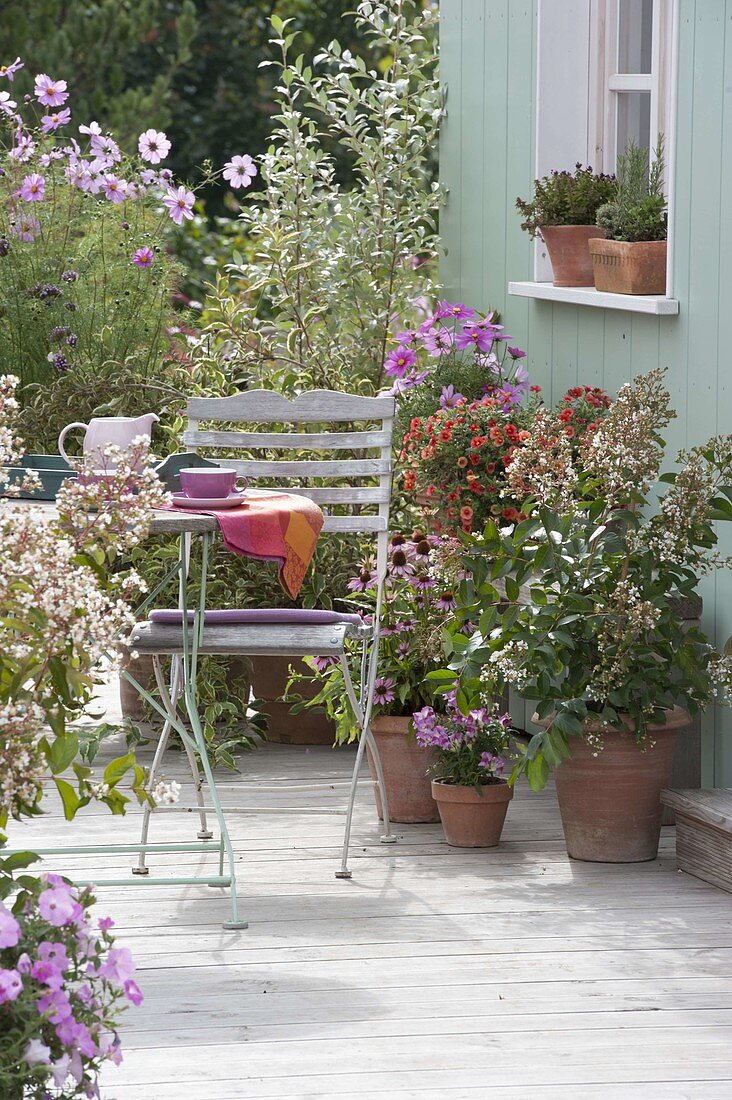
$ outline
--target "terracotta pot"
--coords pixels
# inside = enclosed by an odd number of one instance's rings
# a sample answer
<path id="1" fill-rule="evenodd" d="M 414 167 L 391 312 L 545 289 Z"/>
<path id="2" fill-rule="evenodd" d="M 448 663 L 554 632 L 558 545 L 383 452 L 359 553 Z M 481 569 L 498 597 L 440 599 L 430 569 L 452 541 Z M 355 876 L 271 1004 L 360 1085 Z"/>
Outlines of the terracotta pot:
<path id="1" fill-rule="evenodd" d="M 670 782 L 677 731 L 688 726 L 691 719 L 686 711 L 677 707 L 667 713 L 666 725 L 650 726 L 649 737 L 655 743 L 643 752 L 634 735 L 634 724 L 629 721 L 627 730 L 603 730 L 604 747 L 598 756 L 587 739 L 576 737 L 570 740 L 571 756 L 556 769 L 556 787 L 568 854 L 574 859 L 597 862 L 624 863 L 652 860 L 657 856 L 662 812 L 660 793 Z M 599 729 L 597 723 L 585 723 L 585 729 Z M 539 723 L 545 726 L 550 724 L 549 720 Z"/>
<path id="2" fill-rule="evenodd" d="M 459 847 L 495 847 L 499 843 L 509 803 L 513 796 L 513 788 L 503 781 L 482 786 L 479 793 L 474 787 L 453 785 L 440 781 L 432 781 L 432 794 L 438 805 L 441 820 L 448 845 Z"/>
<path id="3" fill-rule="evenodd" d="M 604 237 L 604 231 L 592 225 L 568 225 L 566 226 L 542 226 L 540 230 L 541 236 L 546 245 L 553 271 L 553 285 L 560 287 L 593 286 L 593 265 L 588 245 L 590 238 Z"/>
<path id="4" fill-rule="evenodd" d="M 593 238 L 589 243 L 589 250 L 592 258 L 595 288 L 599 291 L 629 295 L 666 294 L 667 241 L 645 242 L 626 242 Z"/>
<path id="5" fill-rule="evenodd" d="M 309 675 L 313 671 L 297 658 L 261 656 L 251 656 L 251 685 L 254 698 L 261 704 L 259 709 L 267 718 L 267 740 L 277 743 L 304 745 L 333 745 L 335 738 L 335 725 L 322 711 L 305 709 L 297 714 L 292 714 L 289 702 L 282 700 L 289 676 L 288 671 L 290 666 Z M 321 689 L 315 684 L 303 683 L 297 686 L 297 693 L 312 699 Z"/>
<path id="6" fill-rule="evenodd" d="M 119 675 L 119 694 L 121 711 L 124 717 L 135 723 L 149 721 L 151 716 L 148 712 L 145 702 L 136 689 L 124 676 Z M 148 655 L 142 655 L 133 660 L 127 652 L 122 659 L 122 668 L 128 670 L 140 684 L 144 688 L 156 694 L 152 657 Z"/>
<path id="7" fill-rule="evenodd" d="M 372 732 L 377 743 L 382 764 L 391 820 L 398 823 L 434 823 L 440 820 L 438 809 L 431 792 L 431 783 L 426 771 L 436 760 L 436 750 L 420 747 L 410 735 L 411 717 L 377 716 L 372 723 Z M 379 818 L 384 819 L 379 791 L 375 788 L 375 797 Z M 376 778 L 371 752 L 366 748 L 372 777 Z"/>

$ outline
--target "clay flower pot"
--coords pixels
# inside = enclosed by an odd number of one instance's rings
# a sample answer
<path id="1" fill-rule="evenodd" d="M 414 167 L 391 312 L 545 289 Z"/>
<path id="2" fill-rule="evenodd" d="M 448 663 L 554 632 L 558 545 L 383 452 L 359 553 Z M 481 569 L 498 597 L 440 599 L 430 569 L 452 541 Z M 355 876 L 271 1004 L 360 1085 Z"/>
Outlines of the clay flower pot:
<path id="1" fill-rule="evenodd" d="M 474 787 L 453 785 L 442 781 L 432 781 L 432 794 L 437 803 L 445 835 L 448 845 L 459 847 L 495 847 L 499 843 L 509 803 L 513 796 L 513 788 L 504 781 L 483 785 L 478 792 Z"/>
<path id="2" fill-rule="evenodd" d="M 571 756 L 556 769 L 556 787 L 568 854 L 574 859 L 597 862 L 624 863 L 652 860 L 657 857 L 662 813 L 660 793 L 670 782 L 677 731 L 688 726 L 691 719 L 686 711 L 678 707 L 668 712 L 666 724 L 650 726 L 645 746 L 636 743 L 633 722 L 624 730 L 609 729 L 602 732 L 604 747 L 596 756 L 596 749 L 585 739 L 577 737 L 570 740 Z M 597 723 L 586 723 L 584 728 L 599 730 Z"/>
<path id="3" fill-rule="evenodd" d="M 562 226 L 542 226 L 540 230 L 541 236 L 546 245 L 553 271 L 553 285 L 560 287 L 593 286 L 593 264 L 588 245 L 590 238 L 602 238 L 605 231 L 590 225 L 564 225 Z"/>
<path id="4" fill-rule="evenodd" d="M 410 734 L 411 718 L 398 716 L 379 716 L 372 720 L 372 732 L 377 743 L 382 764 L 391 820 L 398 823 L 436 823 L 440 818 L 436 803 L 433 798 L 427 770 L 436 761 L 436 751 L 421 747 Z M 379 817 L 383 819 L 383 815 L 379 791 L 375 788 L 375 798 Z M 372 777 L 376 778 L 370 751 L 366 748 Z"/>
<path id="5" fill-rule="evenodd" d="M 632 295 L 666 294 L 667 241 L 643 242 L 627 242 L 594 238 L 588 243 L 593 265 L 594 285 L 598 291 Z"/>
<path id="6" fill-rule="evenodd" d="M 300 745 L 333 745 L 335 738 L 335 724 L 322 711 L 305 709 L 297 714 L 292 714 L 289 702 L 282 700 L 289 677 L 288 672 L 290 665 L 299 671 L 311 674 L 311 670 L 298 659 L 276 656 L 258 655 L 249 658 L 251 666 L 251 684 L 254 697 L 260 704 L 259 710 L 268 717 L 266 737 L 269 742 Z M 314 697 L 320 689 L 318 685 L 305 682 L 297 685 L 297 692 L 306 697 Z"/>

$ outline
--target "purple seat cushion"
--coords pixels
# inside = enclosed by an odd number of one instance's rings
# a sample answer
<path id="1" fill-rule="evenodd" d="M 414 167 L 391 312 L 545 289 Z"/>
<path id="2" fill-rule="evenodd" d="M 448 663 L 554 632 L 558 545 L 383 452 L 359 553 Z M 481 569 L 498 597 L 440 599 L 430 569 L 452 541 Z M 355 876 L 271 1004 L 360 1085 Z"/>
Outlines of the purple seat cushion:
<path id="1" fill-rule="evenodd" d="M 205 612 L 205 622 L 212 625 L 217 623 L 236 624 L 326 624 L 347 623 L 359 626 L 363 621 L 359 615 L 332 611 L 309 609 L 272 609 L 252 608 L 244 609 L 211 610 Z M 150 612 L 150 620 L 157 623 L 178 625 L 182 623 L 182 611 L 174 609 L 161 609 Z M 193 622 L 194 612 L 188 611 L 188 621 Z"/>

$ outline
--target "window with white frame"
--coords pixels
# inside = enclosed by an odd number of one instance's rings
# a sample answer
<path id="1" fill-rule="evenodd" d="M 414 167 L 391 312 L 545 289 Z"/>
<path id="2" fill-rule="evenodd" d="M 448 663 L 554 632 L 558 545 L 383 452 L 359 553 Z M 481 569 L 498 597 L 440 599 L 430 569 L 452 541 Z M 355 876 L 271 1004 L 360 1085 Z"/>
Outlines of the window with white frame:
<path id="1" fill-rule="evenodd" d="M 665 134 L 666 190 L 669 197 L 670 235 L 672 218 L 671 173 L 667 168 L 673 160 L 674 134 L 675 27 L 678 0 L 539 0 L 537 48 L 536 173 L 537 178 L 555 169 L 572 169 L 577 162 L 591 165 L 596 171 L 615 172 L 618 156 L 632 139 L 652 152 L 659 132 Z M 535 280 L 551 281 L 551 267 L 541 241 L 536 243 Z"/>

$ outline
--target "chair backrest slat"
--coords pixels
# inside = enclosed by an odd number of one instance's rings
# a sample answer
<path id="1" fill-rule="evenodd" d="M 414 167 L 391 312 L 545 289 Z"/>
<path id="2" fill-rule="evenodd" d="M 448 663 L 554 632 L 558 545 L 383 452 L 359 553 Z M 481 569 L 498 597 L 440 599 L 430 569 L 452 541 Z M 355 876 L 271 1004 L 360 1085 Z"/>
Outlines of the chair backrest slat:
<path id="1" fill-rule="evenodd" d="M 187 407 L 188 415 L 191 419 L 267 423 L 347 422 L 392 419 L 395 411 L 395 399 L 387 396 L 366 397 L 333 391 L 320 390 L 306 391 L 292 401 L 275 391 L 253 390 L 222 398 L 190 398 Z"/>
<path id="2" fill-rule="evenodd" d="M 258 449 L 266 449 L 271 448 L 285 450 L 315 449 L 330 450 L 355 450 L 379 448 L 390 445 L 391 433 L 384 431 L 305 433 L 287 432 L 257 433 L 253 432 L 191 430 L 184 432 L 182 438 L 187 447 L 228 447 Z"/>

